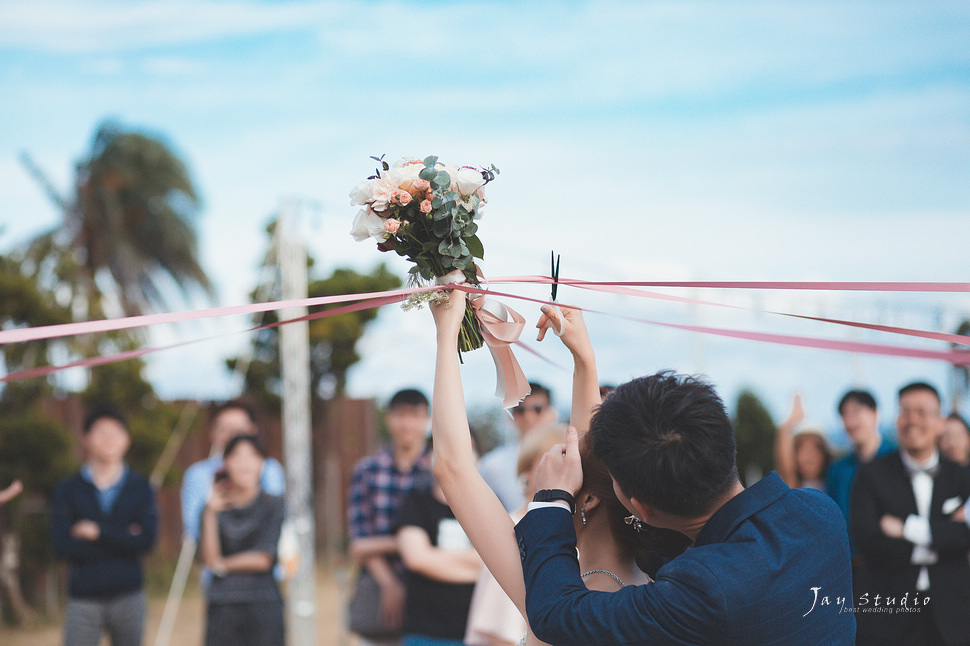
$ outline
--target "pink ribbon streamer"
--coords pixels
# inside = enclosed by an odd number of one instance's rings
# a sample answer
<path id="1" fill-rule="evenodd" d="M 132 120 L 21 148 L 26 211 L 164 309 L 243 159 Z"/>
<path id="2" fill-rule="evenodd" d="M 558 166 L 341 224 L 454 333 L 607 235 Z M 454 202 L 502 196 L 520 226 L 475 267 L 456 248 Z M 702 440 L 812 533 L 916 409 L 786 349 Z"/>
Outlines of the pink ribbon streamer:
<path id="1" fill-rule="evenodd" d="M 866 282 L 854 281 L 682 281 L 591 281 L 575 279 L 559 278 L 559 285 L 665 287 L 735 289 L 783 290 L 838 291 L 932 292 L 953 293 L 970 292 L 970 283 L 962 282 L 888 282 L 870 281 Z M 491 279 L 491 283 L 532 283 L 549 284 L 553 281 L 549 276 L 533 275 L 499 277 Z"/>
<path id="2" fill-rule="evenodd" d="M 525 319 L 517 312 L 494 299 L 488 299 L 484 293 L 474 294 L 469 292 L 469 301 L 479 323 L 480 330 L 491 355 L 496 368 L 497 380 L 495 395 L 503 400 L 503 408 L 507 409 L 517 405 L 531 392 L 528 380 L 511 350 L 511 344 L 517 341 L 525 325 Z"/>
<path id="3" fill-rule="evenodd" d="M 216 335 L 167 345 L 138 349 L 115 354 L 88 358 L 75 361 L 64 364 L 43 366 L 7 374 L 0 379 L 0 383 L 16 381 L 31 378 L 46 376 L 59 371 L 75 367 L 93 367 L 140 357 L 156 352 L 219 338 L 224 335 Z M 373 298 L 360 302 L 292 319 L 283 320 L 268 324 L 253 327 L 239 332 L 246 333 L 267 329 L 294 322 L 306 320 L 308 321 L 381 306 L 400 301 L 403 297 L 396 295 L 384 297 Z"/>
<path id="4" fill-rule="evenodd" d="M 677 324 L 632 317 L 545 301 L 492 290 L 491 294 L 562 307 L 572 307 L 588 312 L 617 316 L 628 320 L 700 333 L 739 339 L 752 340 L 785 345 L 871 354 L 923 359 L 942 360 L 954 365 L 970 365 L 970 351 L 957 350 L 939 351 L 871 343 L 842 341 L 811 337 L 732 330 L 718 328 Z M 869 324 L 859 324 L 864 327 Z"/>
<path id="5" fill-rule="evenodd" d="M 171 323 L 235 315 L 245 315 L 294 307 L 311 307 L 353 301 L 357 301 L 392 296 L 402 297 L 415 293 L 440 289 L 439 287 L 424 287 L 394 290 L 270 302 L 212 308 L 199 310 L 152 314 L 114 319 L 107 319 L 0 331 L 0 345 L 4 344 L 136 328 L 165 323 Z"/>
<path id="6" fill-rule="evenodd" d="M 206 318 L 262 312 L 297 306 L 310 307 L 352 301 L 360 302 L 292 320 L 311 320 L 400 301 L 409 294 L 442 288 L 429 287 L 251 304 L 169 313 L 0 331 L 0 344 L 55 338 Z M 727 289 L 765 289 L 930 292 L 970 292 L 970 283 L 832 282 L 700 282 L 590 281 L 560 278 L 560 284 L 598 291 L 756 311 L 760 310 L 634 289 L 631 286 L 720 288 Z M 960 350 L 936 351 L 895 346 L 733 330 L 667 323 L 623 316 L 635 321 L 707 334 L 795 346 L 946 361 L 954 365 L 970 365 L 970 352 Z M 91 367 L 143 356 L 158 351 L 216 338 L 208 337 L 160 347 L 144 348 L 108 356 L 90 358 L 56 366 L 46 366 L 8 374 L 0 379 L 0 383 L 47 375 L 71 367 Z M 774 314 L 966 345 L 970 345 L 969 336 L 770 311 Z M 508 346 L 514 342 L 535 354 L 539 354 L 515 339 L 511 340 L 506 329 L 492 335 L 498 348 L 505 348 L 515 363 L 510 373 L 497 362 L 498 379 L 517 384 L 522 371 Z M 551 278 L 544 276 L 510 276 L 492 279 L 491 283 L 552 283 Z M 507 293 L 490 291 L 495 295 L 538 303 L 554 304 L 548 301 Z M 464 292 L 484 294 L 483 290 L 462 286 Z M 246 332 L 291 322 L 281 321 L 270 326 L 259 326 Z M 518 386 L 508 396 L 522 390 Z M 499 394 L 505 403 L 508 397 Z"/>

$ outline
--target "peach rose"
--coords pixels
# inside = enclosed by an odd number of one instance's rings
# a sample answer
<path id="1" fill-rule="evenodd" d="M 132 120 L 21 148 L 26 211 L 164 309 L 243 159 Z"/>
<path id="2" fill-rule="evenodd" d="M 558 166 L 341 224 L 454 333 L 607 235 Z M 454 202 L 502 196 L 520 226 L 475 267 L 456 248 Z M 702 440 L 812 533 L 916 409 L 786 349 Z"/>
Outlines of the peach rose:
<path id="1" fill-rule="evenodd" d="M 399 202 L 403 206 L 407 206 L 411 202 L 412 198 L 411 194 L 406 191 L 400 191 L 397 197 Z"/>
<path id="2" fill-rule="evenodd" d="M 432 208 L 432 202 L 426 199 L 421 202 L 420 207 L 421 212 L 427 214 L 431 212 Z"/>
<path id="3" fill-rule="evenodd" d="M 400 229 L 401 221 L 394 218 L 389 218 L 384 221 L 384 230 L 389 234 L 394 234 Z"/>

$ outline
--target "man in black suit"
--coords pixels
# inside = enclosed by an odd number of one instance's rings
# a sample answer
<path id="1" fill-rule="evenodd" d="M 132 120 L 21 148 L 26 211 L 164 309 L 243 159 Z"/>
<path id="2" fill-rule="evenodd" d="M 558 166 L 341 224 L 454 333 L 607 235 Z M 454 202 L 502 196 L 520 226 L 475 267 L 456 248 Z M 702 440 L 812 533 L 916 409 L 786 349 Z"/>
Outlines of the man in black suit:
<path id="1" fill-rule="evenodd" d="M 970 644 L 970 565 L 966 556 L 970 547 L 970 527 L 952 516 L 970 498 L 970 472 L 938 454 L 937 441 L 944 425 L 939 394 L 931 385 L 920 382 L 907 385 L 900 390 L 897 429 L 900 449 L 872 461 L 860 470 L 852 491 L 852 529 L 856 546 L 866 562 L 867 582 L 856 602 L 858 625 L 857 644 Z"/>

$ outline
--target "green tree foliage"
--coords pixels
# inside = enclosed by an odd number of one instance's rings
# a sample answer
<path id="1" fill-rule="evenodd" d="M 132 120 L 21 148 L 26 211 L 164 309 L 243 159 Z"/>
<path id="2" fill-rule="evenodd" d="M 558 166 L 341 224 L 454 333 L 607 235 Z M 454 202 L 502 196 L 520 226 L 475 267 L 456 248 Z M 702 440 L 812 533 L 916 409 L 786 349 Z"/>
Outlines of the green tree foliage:
<path id="1" fill-rule="evenodd" d="M 72 321 L 67 308 L 58 306 L 52 294 L 43 290 L 41 286 L 21 273 L 19 263 L 6 256 L 0 256 L 0 328 L 29 327 L 66 323 Z M 29 343 L 9 344 L 0 347 L 0 352 L 7 374 L 29 368 L 46 365 L 51 344 L 44 340 Z M 51 387 L 46 379 L 31 379 L 5 385 L 0 393 L 0 402 L 7 412 L 29 408 L 38 398 L 51 392 Z"/>
<path id="2" fill-rule="evenodd" d="M 362 310 L 314 320 L 309 323 L 311 390 L 318 395 L 329 390 L 338 395 L 343 394 L 349 369 L 361 358 L 356 350 L 356 344 L 364 334 L 367 323 L 375 319 L 379 311 L 375 308 Z M 245 378 L 245 390 L 270 401 L 278 401 L 281 377 L 278 350 L 278 328 L 269 328 L 256 333 L 252 355 Z M 382 263 L 369 274 L 361 274 L 351 269 L 337 268 L 328 278 L 311 281 L 308 286 L 309 298 L 380 291 L 398 288 L 402 285 L 401 279 L 390 273 Z M 257 318 L 259 326 L 278 322 L 277 312 L 266 312 Z M 241 358 L 237 357 L 226 362 L 230 369 L 236 369 Z M 331 309 L 335 306 L 324 306 L 316 311 Z"/>
<path id="3" fill-rule="evenodd" d="M 356 350 L 356 344 L 364 334 L 366 325 L 377 317 L 378 310 L 372 308 L 311 321 L 309 325 L 311 377 L 311 389 L 318 397 L 325 393 L 343 394 L 349 370 L 360 358 Z M 228 367 L 233 370 L 245 367 L 245 391 L 274 406 L 279 402 L 281 377 L 278 350 L 278 328 L 269 328 L 256 332 L 248 364 L 243 356 L 227 360 Z M 376 292 L 399 288 L 403 280 L 387 270 L 383 262 L 368 274 L 362 274 L 350 269 L 338 268 L 327 278 L 311 279 L 308 284 L 308 294 L 310 298 L 359 293 Z M 275 276 L 266 283 L 257 287 L 251 294 L 253 301 L 278 299 L 280 295 Z M 264 325 L 279 321 L 276 311 L 256 315 L 255 324 Z M 272 245 L 263 264 L 268 267 L 275 266 L 275 254 Z M 271 237 L 275 231 L 275 222 L 266 229 Z M 333 305 L 313 309 L 319 311 L 341 306 Z M 309 257 L 308 265 L 312 270 L 313 260 Z"/>
<path id="4" fill-rule="evenodd" d="M 769 412 L 754 392 L 745 388 L 739 396 L 735 408 L 735 415 L 732 421 L 735 431 L 737 450 L 737 463 L 740 474 L 744 479 L 749 472 L 767 473 L 773 468 L 775 425 Z M 745 485 L 752 485 L 751 481 Z"/>
<path id="5" fill-rule="evenodd" d="M 64 217 L 57 227 L 37 237 L 28 249 L 26 257 L 32 278 L 44 280 L 49 278 L 71 290 L 73 306 L 82 305 L 88 318 L 103 317 L 105 296 L 115 301 L 126 315 L 142 314 L 167 306 L 166 286 L 179 288 L 185 296 L 195 286 L 211 293 L 211 285 L 198 260 L 194 224 L 199 208 L 199 198 L 185 164 L 160 138 L 128 130 L 109 122 L 98 128 L 89 154 L 77 163 L 73 199 L 64 201 Z"/>
<path id="6" fill-rule="evenodd" d="M 195 226 L 200 204 L 197 191 L 185 164 L 161 138 L 105 122 L 97 129 L 90 151 L 77 163 L 72 196 L 62 199 L 38 169 L 25 160 L 64 215 L 60 224 L 38 236 L 14 257 L 24 275 L 71 310 L 77 320 L 103 319 L 112 308 L 130 316 L 169 308 L 169 297 L 177 291 L 185 298 L 195 287 L 211 295 L 212 287 L 198 260 Z M 72 353 L 82 356 L 104 355 L 137 347 L 143 341 L 135 331 L 73 339 Z M 95 369 L 91 387 L 95 392 L 111 388 L 104 383 L 114 378 L 102 368 Z M 127 369 L 128 378 L 142 382 L 133 389 L 152 390 L 141 374 L 142 362 L 133 363 L 139 370 Z"/>

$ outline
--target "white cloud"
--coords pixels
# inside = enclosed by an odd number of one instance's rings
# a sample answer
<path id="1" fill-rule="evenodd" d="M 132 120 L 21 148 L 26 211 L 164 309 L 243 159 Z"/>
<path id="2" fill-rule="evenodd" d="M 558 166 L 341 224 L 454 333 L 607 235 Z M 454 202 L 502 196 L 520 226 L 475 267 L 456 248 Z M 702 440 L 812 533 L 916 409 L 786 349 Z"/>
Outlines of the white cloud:
<path id="1" fill-rule="evenodd" d="M 271 32 L 303 26 L 309 20 L 325 19 L 334 13 L 328 3 L 310 2 L 297 3 L 221 2 L 198 2 L 187 0 L 150 0 L 146 2 L 131 2 L 120 0 L 85 2 L 41 1 L 0 4 L 0 39 L 7 47 L 16 46 L 31 50 L 71 53 L 95 53 L 136 51 L 152 47 L 204 42 L 227 37 Z"/>

